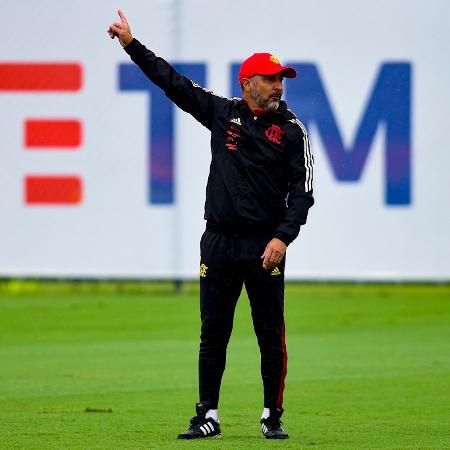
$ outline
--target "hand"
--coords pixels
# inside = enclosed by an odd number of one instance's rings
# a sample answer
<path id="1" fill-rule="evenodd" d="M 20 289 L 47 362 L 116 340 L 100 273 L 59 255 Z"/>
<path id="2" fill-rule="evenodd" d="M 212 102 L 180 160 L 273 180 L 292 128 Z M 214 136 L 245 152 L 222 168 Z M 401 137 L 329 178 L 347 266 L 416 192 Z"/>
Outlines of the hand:
<path id="1" fill-rule="evenodd" d="M 119 24 L 118 22 L 112 23 L 107 31 L 112 40 L 113 38 L 118 37 L 120 44 L 124 47 L 130 43 L 133 39 L 129 25 L 126 18 L 124 14 L 121 10 L 118 10 L 118 14 L 120 18 L 121 22 Z"/>
<path id="2" fill-rule="evenodd" d="M 263 268 L 269 270 L 275 268 L 282 260 L 285 254 L 287 247 L 284 242 L 277 238 L 273 238 L 267 245 L 261 258 L 263 261 Z"/>

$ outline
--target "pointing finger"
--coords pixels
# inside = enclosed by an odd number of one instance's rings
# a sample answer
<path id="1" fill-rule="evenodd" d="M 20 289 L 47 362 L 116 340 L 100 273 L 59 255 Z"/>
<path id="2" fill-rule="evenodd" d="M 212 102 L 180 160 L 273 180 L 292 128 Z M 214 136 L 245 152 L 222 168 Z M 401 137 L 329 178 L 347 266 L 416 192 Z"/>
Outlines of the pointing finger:
<path id="1" fill-rule="evenodd" d="M 128 24 L 127 20 L 122 10 L 119 9 L 118 12 L 118 14 L 121 20 L 122 25 L 127 26 Z"/>

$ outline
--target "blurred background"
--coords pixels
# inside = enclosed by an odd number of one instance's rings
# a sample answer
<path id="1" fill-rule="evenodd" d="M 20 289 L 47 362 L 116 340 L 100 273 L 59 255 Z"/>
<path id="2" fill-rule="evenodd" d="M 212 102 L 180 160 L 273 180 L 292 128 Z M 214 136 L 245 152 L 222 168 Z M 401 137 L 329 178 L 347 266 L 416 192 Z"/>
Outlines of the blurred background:
<path id="1" fill-rule="evenodd" d="M 298 78 L 286 81 L 285 100 L 308 128 L 315 158 L 315 206 L 311 209 L 308 223 L 288 251 L 287 277 L 291 280 L 384 280 L 445 281 L 450 279 L 449 146 L 447 122 L 450 116 L 450 67 L 448 56 L 450 3 L 443 1 L 325 1 L 234 1 L 178 0 L 77 2 L 44 0 L 7 2 L 3 5 L 2 36 L 0 55 L 0 277 L 156 279 L 195 279 L 198 273 L 199 239 L 204 228 L 203 209 L 210 156 L 208 131 L 182 111 L 177 111 L 155 87 L 145 80 L 116 40 L 110 40 L 106 31 L 120 7 L 125 12 L 135 37 L 192 79 L 223 96 L 240 95 L 235 75 L 241 61 L 255 52 L 273 52 L 283 63 L 297 65 Z"/>
<path id="2" fill-rule="evenodd" d="M 177 0 L 80 0 L 2 1 L 0 60 L 0 393 L 0 448 L 134 448 L 173 449 L 175 436 L 185 428 L 197 397 L 199 240 L 204 228 L 203 211 L 210 158 L 209 132 L 184 112 L 178 110 L 150 83 L 106 31 L 120 7 L 125 12 L 135 37 L 194 81 L 225 97 L 240 95 L 236 77 L 241 61 L 255 52 L 272 52 L 285 64 L 296 65 L 298 78 L 285 81 L 285 100 L 308 129 L 315 159 L 315 204 L 297 240 L 289 247 L 285 299 L 289 364 L 283 420 L 291 436 L 285 448 L 350 449 L 448 449 L 448 393 L 450 389 L 450 194 L 448 121 L 450 117 L 449 2 L 442 0 L 317 1 Z M 250 309 L 244 293 L 237 307 L 221 394 L 220 416 L 225 442 L 208 443 L 213 448 L 261 449 L 259 415 L 262 405 L 258 347 L 252 328 Z"/>

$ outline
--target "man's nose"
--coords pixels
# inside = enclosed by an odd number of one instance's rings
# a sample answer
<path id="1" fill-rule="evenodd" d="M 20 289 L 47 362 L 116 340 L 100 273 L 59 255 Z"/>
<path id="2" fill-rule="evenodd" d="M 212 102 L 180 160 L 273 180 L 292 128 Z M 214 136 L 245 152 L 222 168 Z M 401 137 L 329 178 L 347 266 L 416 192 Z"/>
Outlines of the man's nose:
<path id="1" fill-rule="evenodd" d="M 283 84 L 281 80 L 276 80 L 274 83 L 274 89 L 278 91 L 282 91 L 283 89 Z"/>

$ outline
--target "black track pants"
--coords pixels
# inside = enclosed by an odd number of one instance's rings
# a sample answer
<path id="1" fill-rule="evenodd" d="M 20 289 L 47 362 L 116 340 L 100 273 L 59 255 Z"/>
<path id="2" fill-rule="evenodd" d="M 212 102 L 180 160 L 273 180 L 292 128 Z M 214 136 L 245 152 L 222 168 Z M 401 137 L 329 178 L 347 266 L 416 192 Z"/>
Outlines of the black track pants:
<path id="1" fill-rule="evenodd" d="M 227 345 L 232 331 L 235 307 L 244 283 L 250 301 L 253 323 L 261 354 L 261 372 L 264 389 L 264 406 L 269 408 L 282 407 L 287 358 L 285 343 L 284 314 L 284 259 L 275 270 L 263 270 L 261 256 L 271 237 L 235 238 L 206 230 L 201 240 L 200 293 L 201 321 L 201 336 L 199 356 L 199 393 L 201 402 L 210 401 L 213 409 L 218 407 L 220 385 L 225 366 Z"/>

